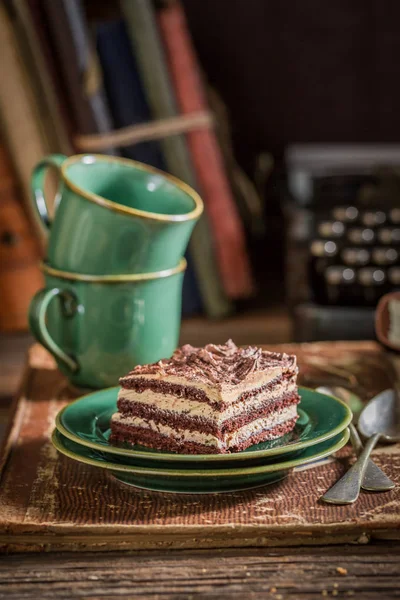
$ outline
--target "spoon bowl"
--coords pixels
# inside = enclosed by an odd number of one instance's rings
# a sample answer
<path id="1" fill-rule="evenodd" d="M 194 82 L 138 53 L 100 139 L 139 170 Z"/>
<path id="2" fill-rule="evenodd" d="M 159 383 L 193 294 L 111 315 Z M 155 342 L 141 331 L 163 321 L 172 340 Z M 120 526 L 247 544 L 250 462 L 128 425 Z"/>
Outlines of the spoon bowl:
<path id="1" fill-rule="evenodd" d="M 360 415 L 358 422 L 358 427 L 359 431 L 364 438 L 369 438 L 378 433 L 381 433 L 380 441 L 384 441 L 390 443 L 394 443 L 400 441 L 400 425 L 399 402 L 398 396 L 396 390 L 392 389 L 387 389 L 379 394 L 369 402 Z"/>

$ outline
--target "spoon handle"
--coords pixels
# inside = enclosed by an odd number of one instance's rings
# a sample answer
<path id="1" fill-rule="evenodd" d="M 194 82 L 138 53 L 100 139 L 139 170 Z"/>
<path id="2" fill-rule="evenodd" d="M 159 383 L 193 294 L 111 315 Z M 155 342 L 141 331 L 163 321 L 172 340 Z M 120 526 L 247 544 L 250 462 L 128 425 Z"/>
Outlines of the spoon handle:
<path id="1" fill-rule="evenodd" d="M 394 482 L 388 478 L 382 470 L 369 458 L 361 486 L 363 489 L 369 491 L 387 491 L 394 488 L 395 486 Z M 351 423 L 349 426 L 350 430 L 351 440 L 354 450 L 357 456 L 361 453 L 363 446 L 355 426 Z"/>
<path id="2" fill-rule="evenodd" d="M 354 424 L 351 422 L 348 427 L 349 427 L 350 435 L 350 440 L 356 455 L 358 457 L 361 452 L 363 448 L 363 445 L 357 430 Z"/>
<path id="3" fill-rule="evenodd" d="M 356 462 L 338 482 L 323 496 L 321 498 L 324 502 L 335 504 L 350 504 L 356 501 L 358 497 L 370 454 L 381 436 L 380 432 L 370 437 Z"/>

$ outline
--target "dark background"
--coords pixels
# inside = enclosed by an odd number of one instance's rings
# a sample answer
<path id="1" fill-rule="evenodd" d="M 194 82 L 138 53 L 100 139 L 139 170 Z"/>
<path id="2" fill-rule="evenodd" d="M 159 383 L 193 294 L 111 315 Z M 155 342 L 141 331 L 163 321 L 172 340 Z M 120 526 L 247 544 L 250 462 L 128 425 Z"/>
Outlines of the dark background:
<path id="1" fill-rule="evenodd" d="M 268 149 L 279 155 L 289 142 L 398 142 L 400 127 L 400 96 L 399 73 L 400 41 L 400 3 L 396 0 L 301 0 L 188 0 L 184 4 L 200 60 L 211 84 L 218 89 L 229 109 L 234 129 L 237 152 L 245 156 Z"/>
<path id="2" fill-rule="evenodd" d="M 255 178 L 257 157 L 265 151 L 274 155 L 275 168 L 265 187 L 260 190 L 264 205 L 265 234 L 256 238 L 249 236 L 248 242 L 259 288 L 257 296 L 252 302 L 259 306 L 284 301 L 284 244 L 285 226 L 282 210 L 282 183 L 285 177 L 284 150 L 290 144 L 302 142 L 343 143 L 394 143 L 400 140 L 400 89 L 399 76 L 400 42 L 400 3 L 395 0 L 301 0 L 184 0 L 184 6 L 198 55 L 207 80 L 219 92 L 228 110 L 235 154 L 238 161 L 251 178 Z"/>

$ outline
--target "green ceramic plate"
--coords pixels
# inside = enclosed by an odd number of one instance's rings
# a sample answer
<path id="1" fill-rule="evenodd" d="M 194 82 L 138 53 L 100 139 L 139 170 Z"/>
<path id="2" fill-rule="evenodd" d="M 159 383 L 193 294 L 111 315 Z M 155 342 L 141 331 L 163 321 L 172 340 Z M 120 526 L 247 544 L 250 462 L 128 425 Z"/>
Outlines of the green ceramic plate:
<path id="1" fill-rule="evenodd" d="M 186 455 L 174 453 L 162 452 L 139 446 L 127 448 L 116 447 L 109 444 L 108 440 L 110 433 L 109 425 L 111 416 L 116 410 L 117 395 L 119 388 L 115 387 L 99 391 L 85 396 L 68 405 L 56 417 L 56 428 L 69 439 L 87 447 L 119 456 L 124 463 L 132 461 L 141 466 L 154 466 L 154 462 L 165 461 L 172 468 L 191 464 L 194 469 L 200 463 L 208 462 L 208 468 L 218 468 L 238 466 L 244 464 L 264 464 L 268 460 L 275 460 L 276 457 L 300 451 L 331 438 L 345 429 L 351 421 L 352 413 L 344 403 L 337 399 L 306 388 L 299 388 L 301 399 L 299 406 L 299 418 L 294 431 L 276 440 L 255 445 L 242 452 L 223 455 L 214 454 L 200 455 Z"/>
<path id="2" fill-rule="evenodd" d="M 156 468 L 146 468 L 109 462 L 110 455 L 78 444 L 65 437 L 57 429 L 53 431 L 52 441 L 57 450 L 72 459 L 86 464 L 108 470 L 121 482 L 145 489 L 165 492 L 188 493 L 213 493 L 238 491 L 272 483 L 278 481 L 286 476 L 289 470 L 313 462 L 318 461 L 332 454 L 344 446 L 349 439 L 349 431 L 347 428 L 339 434 L 321 443 L 305 449 L 299 457 L 293 459 L 260 466 L 231 469 L 205 469 L 199 468 L 173 469 L 166 468 L 164 462 L 158 462 Z"/>

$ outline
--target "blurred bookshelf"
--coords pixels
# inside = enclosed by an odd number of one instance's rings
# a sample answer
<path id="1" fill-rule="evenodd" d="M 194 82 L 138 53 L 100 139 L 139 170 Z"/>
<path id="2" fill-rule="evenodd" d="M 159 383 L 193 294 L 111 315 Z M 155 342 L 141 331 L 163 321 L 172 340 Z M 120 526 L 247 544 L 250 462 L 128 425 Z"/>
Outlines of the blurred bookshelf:
<path id="1" fill-rule="evenodd" d="M 97 151 L 127 157 L 159 166 L 196 188 L 205 201 L 205 213 L 195 230 L 186 255 L 189 266 L 184 280 L 181 343 L 221 343 L 232 337 L 239 344 L 261 344 L 324 339 L 373 337 L 373 311 L 379 296 L 400 286 L 400 145 L 399 94 L 395 66 L 381 30 L 376 30 L 374 18 L 365 19 L 362 37 L 351 25 L 347 13 L 367 14 L 372 8 L 361 4 L 357 9 L 338 4 L 329 9 L 338 16 L 327 23 L 323 8 L 313 10 L 311 31 L 322 23 L 329 33 L 329 41 L 315 53 L 312 40 L 303 36 L 312 9 L 299 10 L 286 0 L 282 12 L 267 11 L 262 0 L 256 0 L 243 11 L 239 1 L 227 11 L 223 4 L 207 0 L 121 0 L 113 3 L 102 0 L 9 0 L 0 7 L 0 48 L 4 69 L 0 97 L 0 199 L 3 218 L 0 228 L 0 321 L 16 331 L 27 329 L 25 314 L 31 295 L 43 285 L 37 265 L 40 249 L 29 207 L 29 179 L 32 166 L 48 152 L 92 152 L 87 144 L 94 141 Z M 13 389 L 15 377 L 6 373 L 32 341 L 27 333 L 1 334 L 1 345 L 10 348 L 0 378 L 6 389 Z M 374 95 L 364 95 L 370 84 L 370 73 L 358 62 L 374 39 L 386 69 L 376 69 Z M 332 77 L 323 65 L 328 56 L 340 56 L 343 42 L 352 60 L 337 64 L 343 79 L 352 83 L 351 91 L 342 89 L 340 78 Z M 116 132 L 144 129 L 152 136 L 120 144 L 108 142 Z M 339 214 L 356 210 L 359 219 L 353 224 Z M 347 23 L 345 34 L 337 36 L 337 23 Z M 282 40 L 282 17 L 289 35 Z M 179 122 L 182 128 L 175 134 L 172 124 Z M 298 41 L 308 52 L 297 53 Z M 371 229 L 375 238 L 362 240 Z M 384 218 L 384 223 L 374 223 L 373 218 Z M 154 134 L 162 124 L 164 134 Z M 366 256 L 367 264 L 355 264 Z M 94 85 L 80 86 L 82 80 Z M 321 140 L 313 146 L 308 140 Z"/>
<path id="2" fill-rule="evenodd" d="M 172 174 L 198 190 L 205 203 L 205 212 L 194 230 L 186 255 L 188 265 L 183 288 L 183 317 L 221 319 L 253 309 L 253 300 L 258 292 L 257 274 L 253 264 L 253 227 L 263 229 L 262 198 L 252 179 L 237 162 L 233 150 L 229 111 L 216 91 L 211 89 L 197 55 L 183 5 L 180 1 L 121 0 L 117 2 L 86 0 L 44 0 L 40 2 L 9 0 L 0 7 L 0 48 L 3 59 L 3 83 L 0 93 L 0 173 L 6 175 L 8 185 L 0 187 L 0 201 L 12 205 L 7 226 L 2 224 L 0 235 L 7 267 L 0 267 L 0 284 L 4 281 L 0 311 L 4 307 L 6 322 L 17 298 L 21 306 L 10 329 L 22 330 L 27 328 L 25 313 L 31 297 L 44 283 L 36 266 L 40 253 L 46 255 L 32 213 L 30 197 L 30 178 L 32 167 L 48 153 L 72 154 L 97 152 L 125 157 L 149 164 Z M 12 286 L 6 282 L 17 279 Z M 19 258 L 18 269 L 13 268 Z"/>

